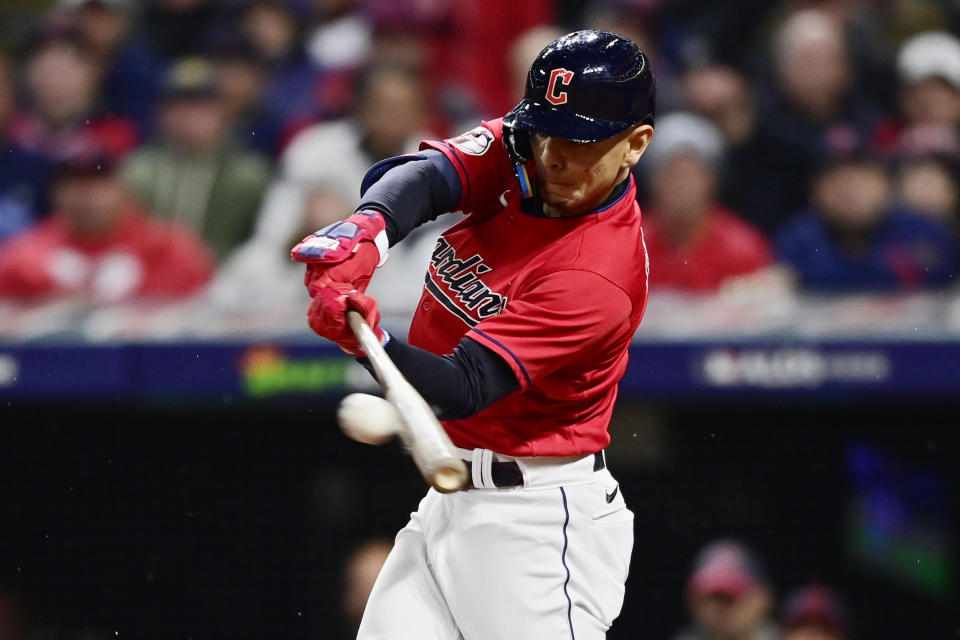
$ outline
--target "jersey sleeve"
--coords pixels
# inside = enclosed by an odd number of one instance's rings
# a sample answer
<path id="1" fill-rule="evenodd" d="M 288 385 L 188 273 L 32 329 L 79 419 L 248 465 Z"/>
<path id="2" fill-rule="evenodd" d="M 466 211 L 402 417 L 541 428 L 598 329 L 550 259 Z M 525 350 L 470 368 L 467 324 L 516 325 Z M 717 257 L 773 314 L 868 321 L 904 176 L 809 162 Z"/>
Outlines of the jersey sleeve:
<path id="1" fill-rule="evenodd" d="M 500 355 L 510 366 L 522 389 L 537 384 L 539 379 L 576 362 L 593 363 L 602 362 L 629 340 L 633 307 L 630 297 L 624 290 L 596 273 L 580 270 L 559 270 L 540 280 L 517 298 L 509 301 L 500 315 L 482 321 L 468 332 L 468 336 Z"/>
<path id="2" fill-rule="evenodd" d="M 460 181 L 461 197 L 457 209 L 469 212 L 498 197 L 503 192 L 503 184 L 514 173 L 502 137 L 502 118 L 491 121 L 484 121 L 477 127 L 461 135 L 440 141 L 425 140 L 420 143 L 420 150 L 431 148 L 440 151 L 453 165 Z"/>

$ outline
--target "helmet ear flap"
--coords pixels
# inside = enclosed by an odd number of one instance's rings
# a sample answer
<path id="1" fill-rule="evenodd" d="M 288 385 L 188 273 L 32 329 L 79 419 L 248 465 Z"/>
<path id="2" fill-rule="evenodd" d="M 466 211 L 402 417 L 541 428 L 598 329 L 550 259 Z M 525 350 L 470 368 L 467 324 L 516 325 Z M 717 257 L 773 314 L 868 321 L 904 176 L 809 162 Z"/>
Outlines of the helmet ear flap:
<path id="1" fill-rule="evenodd" d="M 534 183 L 530 179 L 526 167 L 526 163 L 533 155 L 529 132 L 504 125 L 503 130 L 503 139 L 516 175 L 521 195 L 525 199 L 534 197 L 535 193 Z"/>
<path id="2" fill-rule="evenodd" d="M 503 130 L 503 138 L 509 155 L 511 160 L 514 164 L 522 164 L 532 157 L 532 149 L 530 139 L 529 132 L 504 125 Z"/>

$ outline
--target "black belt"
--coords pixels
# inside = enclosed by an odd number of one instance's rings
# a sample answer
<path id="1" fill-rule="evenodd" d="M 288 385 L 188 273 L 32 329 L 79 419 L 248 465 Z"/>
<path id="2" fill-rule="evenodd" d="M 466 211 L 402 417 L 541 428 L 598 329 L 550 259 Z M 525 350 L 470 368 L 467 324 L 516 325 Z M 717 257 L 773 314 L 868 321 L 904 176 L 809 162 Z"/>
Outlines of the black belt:
<path id="1" fill-rule="evenodd" d="M 519 486 L 523 486 L 523 477 L 522 472 L 516 461 L 495 461 L 491 463 L 491 472 L 493 483 L 497 488 L 505 488 Z M 605 461 L 603 452 L 596 452 L 594 455 L 594 472 L 599 471 L 605 468 Z M 475 488 L 472 479 L 472 461 L 465 461 L 467 472 L 467 483 L 465 488 L 470 489 Z"/>

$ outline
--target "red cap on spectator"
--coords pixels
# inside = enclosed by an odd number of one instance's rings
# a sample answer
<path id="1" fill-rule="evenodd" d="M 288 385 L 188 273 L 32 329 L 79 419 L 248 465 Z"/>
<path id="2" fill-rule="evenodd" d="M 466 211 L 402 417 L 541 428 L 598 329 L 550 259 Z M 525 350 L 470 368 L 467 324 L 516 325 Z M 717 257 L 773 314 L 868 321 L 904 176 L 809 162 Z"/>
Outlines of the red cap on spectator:
<path id="1" fill-rule="evenodd" d="M 59 177 L 74 176 L 102 176 L 111 175 L 116 167 L 116 161 L 103 147 L 92 140 L 84 140 L 67 146 L 58 153 L 53 163 L 55 172 Z"/>
<path id="2" fill-rule="evenodd" d="M 820 585 L 809 585 L 793 591 L 787 598 L 783 610 L 783 625 L 785 629 L 791 629 L 803 626 L 815 626 L 846 638 L 847 629 L 846 616 L 843 605 L 838 595 L 827 587 Z"/>
<path id="3" fill-rule="evenodd" d="M 758 559 L 753 552 L 741 543 L 731 540 L 720 540 L 709 545 L 699 553 L 694 563 L 694 568 L 687 585 L 688 594 L 693 597 L 717 594 L 738 597 L 758 586 L 767 585 L 766 575 Z"/>

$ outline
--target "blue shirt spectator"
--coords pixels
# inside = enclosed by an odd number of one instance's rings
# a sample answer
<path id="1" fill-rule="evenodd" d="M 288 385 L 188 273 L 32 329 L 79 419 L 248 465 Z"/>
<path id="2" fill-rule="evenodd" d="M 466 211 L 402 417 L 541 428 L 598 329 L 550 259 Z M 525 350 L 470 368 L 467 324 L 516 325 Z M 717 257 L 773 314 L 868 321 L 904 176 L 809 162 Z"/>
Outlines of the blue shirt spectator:
<path id="1" fill-rule="evenodd" d="M 230 33 L 221 37 L 214 49 L 214 62 L 217 67 L 219 78 L 219 96 L 232 124 L 231 135 L 246 146 L 267 155 L 275 156 L 279 153 L 286 127 L 283 110 L 275 108 L 271 110 L 267 104 L 267 86 L 271 79 L 269 71 L 260 61 L 255 50 L 247 39 L 236 33 Z"/>
<path id="2" fill-rule="evenodd" d="M 100 100 L 103 112 L 132 119 L 137 125 L 141 139 L 151 134 L 154 112 L 154 105 L 159 93 L 159 80 L 163 74 L 165 65 L 143 36 L 134 29 L 135 6 L 127 0 L 61 0 L 60 5 L 70 8 L 86 46 L 101 69 Z"/>
<path id="3" fill-rule="evenodd" d="M 303 46 L 301 23 L 302 16 L 295 4 L 281 0 L 241 0 L 238 27 L 240 35 L 248 41 L 267 74 L 260 107 L 261 112 L 283 123 L 283 131 L 288 133 L 299 129 L 311 122 L 318 116 L 328 115 L 325 108 L 321 73 L 312 63 Z"/>
<path id="4" fill-rule="evenodd" d="M 45 210 L 45 191 L 50 171 L 49 163 L 41 156 L 28 151 L 12 143 L 6 135 L 6 129 L 14 111 L 15 95 L 11 67 L 4 57 L 0 54 L 0 241 L 32 224 L 41 212 Z"/>
<path id="5" fill-rule="evenodd" d="M 815 212 L 809 211 L 787 224 L 777 236 L 775 246 L 778 259 L 796 269 L 800 285 L 807 289 L 828 292 L 847 292 L 855 290 L 899 290 L 947 284 L 953 282 L 958 253 L 946 229 L 934 221 L 909 211 L 896 209 L 886 214 L 864 238 L 860 248 L 846 249 L 835 231 Z"/>
<path id="6" fill-rule="evenodd" d="M 135 39 L 124 43 L 116 53 L 103 81 L 104 108 L 107 112 L 128 117 L 136 123 L 143 139 L 152 133 L 152 127 L 155 116 L 155 104 L 159 98 L 159 80 L 165 72 L 165 65 L 141 39 Z"/>
<path id="7" fill-rule="evenodd" d="M 50 175 L 50 164 L 42 157 L 0 140 L 0 243 L 10 236 L 30 226 L 45 208 L 45 189 Z"/>
<path id="8" fill-rule="evenodd" d="M 810 194 L 810 209 L 781 228 L 776 238 L 775 250 L 779 260 L 794 269 L 800 286 L 814 290 L 838 292 L 860 290 L 908 290 L 951 283 L 957 263 L 957 249 L 947 228 L 936 221 L 893 204 L 891 177 L 885 164 L 862 148 L 835 148 L 814 177 Z"/>

